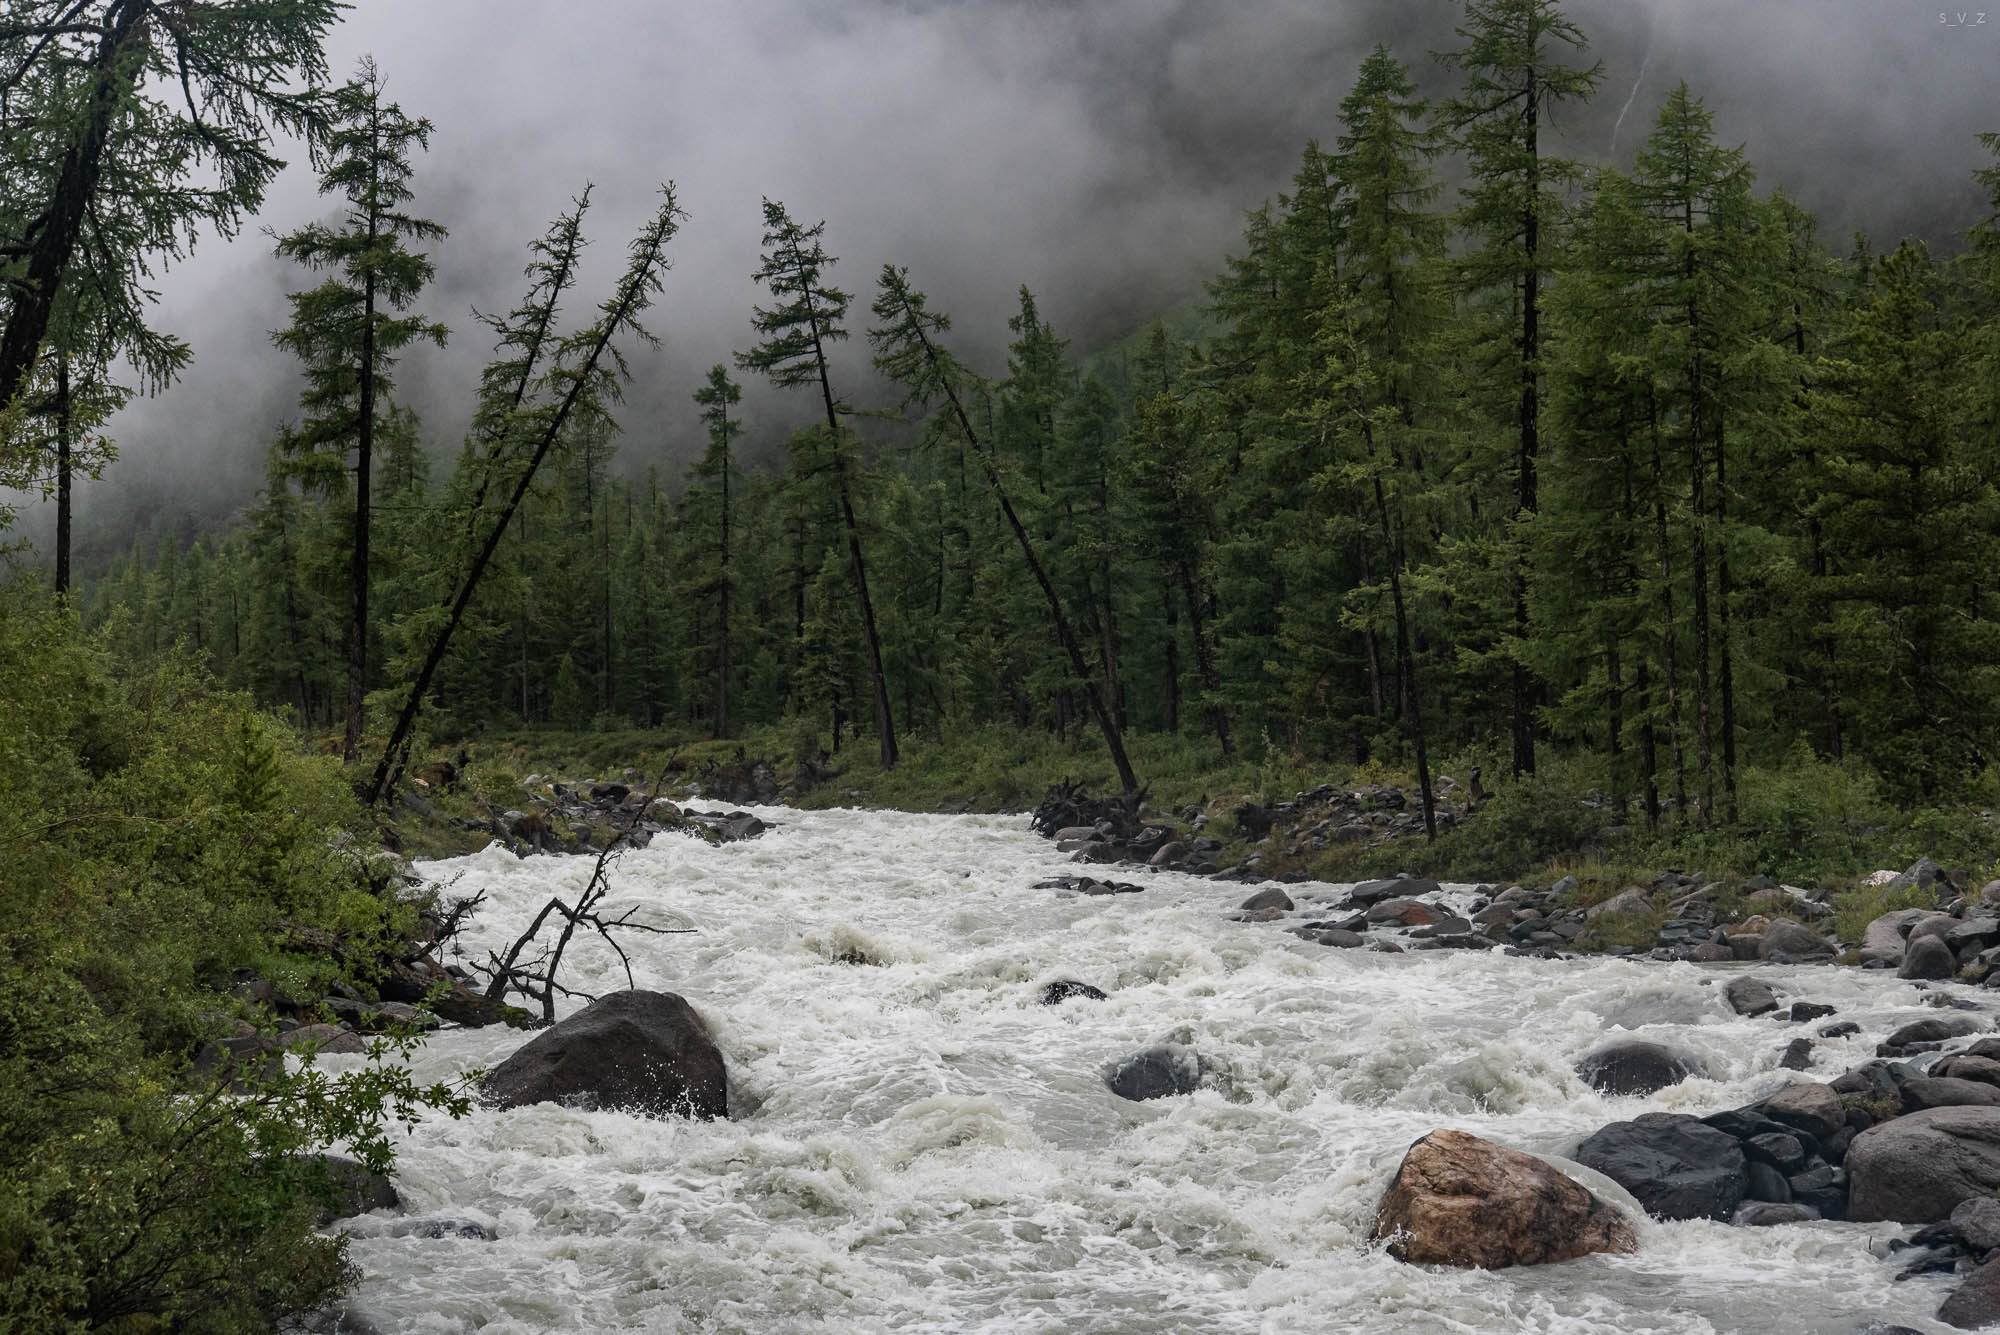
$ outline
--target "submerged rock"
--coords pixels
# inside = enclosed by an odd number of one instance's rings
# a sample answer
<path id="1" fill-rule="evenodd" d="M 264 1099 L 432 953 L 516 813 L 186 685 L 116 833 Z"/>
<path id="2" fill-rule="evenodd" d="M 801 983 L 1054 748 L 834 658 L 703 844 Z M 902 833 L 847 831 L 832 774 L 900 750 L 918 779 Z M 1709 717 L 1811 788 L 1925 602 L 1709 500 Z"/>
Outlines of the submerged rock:
<path id="1" fill-rule="evenodd" d="M 1630 1222 L 1616 1209 L 1540 1159 L 1455 1130 L 1437 1130 L 1412 1144 L 1379 1204 L 1372 1238 L 1388 1242 L 1388 1252 L 1401 1261 L 1492 1269 L 1557 1262 L 1596 1252 L 1636 1251 L 1636 1235 Z"/>
<path id="2" fill-rule="evenodd" d="M 1227 1083 L 1221 1068 L 1184 1044 L 1170 1043 L 1144 1049 L 1117 1062 L 1106 1072 L 1105 1079 L 1112 1092 L 1127 1100 L 1142 1101 L 1191 1093 L 1200 1088 L 1219 1088 Z"/>
<path id="3" fill-rule="evenodd" d="M 1726 1000 L 1738 1015 L 1757 1016 L 1778 1010 L 1778 1003 L 1770 984 L 1756 977 L 1746 975 L 1733 978 L 1724 988 Z"/>
<path id="4" fill-rule="evenodd" d="M 502 1109 L 546 1101 L 591 1108 L 616 1108 L 654 1116 L 679 1115 L 706 1119 L 727 1117 L 726 1075 L 723 1060 L 699 1014 L 677 994 L 632 990 L 609 994 L 530 1040 L 491 1072 L 481 1088 L 488 1103 Z"/>
<path id="5" fill-rule="evenodd" d="M 1108 1000 L 1108 994 L 1092 985 L 1075 979 L 1059 979 L 1044 986 L 1039 993 L 1038 1002 L 1042 1005 L 1056 1005 L 1073 998 L 1101 1001 Z"/>

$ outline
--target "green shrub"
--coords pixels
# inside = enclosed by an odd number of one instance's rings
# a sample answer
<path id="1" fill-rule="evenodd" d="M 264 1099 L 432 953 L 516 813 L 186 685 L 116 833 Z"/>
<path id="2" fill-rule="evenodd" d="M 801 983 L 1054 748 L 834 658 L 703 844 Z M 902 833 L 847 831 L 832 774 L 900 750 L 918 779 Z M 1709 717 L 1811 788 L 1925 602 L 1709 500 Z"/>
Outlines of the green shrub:
<path id="1" fill-rule="evenodd" d="M 114 674 L 105 656 L 25 588 L 0 589 L 0 1331 L 259 1331 L 324 1302 L 350 1278 L 341 1241 L 313 1232 L 324 1177 L 311 1152 L 337 1142 L 379 1167 L 389 1163 L 388 1127 L 432 1109 L 463 1110 L 457 1090 L 415 1088 L 394 1044 L 377 1048 L 377 1060 L 337 1079 L 307 1065 L 238 1096 L 187 1074 L 194 1045 L 217 1034 L 235 968 L 323 985 L 338 967 L 327 959 L 286 954 L 287 923 L 384 939 L 401 929 L 408 907 L 374 895 L 340 827 L 361 822 L 341 771 L 237 695 L 217 689 L 177 654 L 132 680 Z"/>

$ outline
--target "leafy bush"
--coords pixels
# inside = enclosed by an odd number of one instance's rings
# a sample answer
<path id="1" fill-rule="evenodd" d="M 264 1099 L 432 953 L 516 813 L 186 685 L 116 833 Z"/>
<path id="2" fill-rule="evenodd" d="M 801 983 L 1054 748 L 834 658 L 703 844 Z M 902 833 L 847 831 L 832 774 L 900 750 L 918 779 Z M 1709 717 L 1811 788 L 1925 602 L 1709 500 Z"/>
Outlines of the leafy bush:
<path id="1" fill-rule="evenodd" d="M 188 1070 L 194 1045 L 220 1033 L 236 968 L 326 983 L 334 964 L 285 954 L 287 925 L 393 934 L 406 907 L 373 895 L 340 825 L 360 820 L 336 763 L 303 752 L 293 737 L 242 697 L 217 690 L 176 655 L 137 679 L 120 679 L 68 619 L 20 588 L 0 588 L 0 1184 L 0 1329 L 30 1331 L 255 1331 L 324 1302 L 349 1279 L 342 1242 L 313 1232 L 325 1176 L 311 1152 L 337 1142 L 380 1167 L 389 1163 L 388 1127 L 434 1108 L 463 1109 L 455 1090 L 415 1088 L 392 1046 L 378 1047 L 376 1060 L 336 1080 L 308 1064 L 237 1095 Z"/>

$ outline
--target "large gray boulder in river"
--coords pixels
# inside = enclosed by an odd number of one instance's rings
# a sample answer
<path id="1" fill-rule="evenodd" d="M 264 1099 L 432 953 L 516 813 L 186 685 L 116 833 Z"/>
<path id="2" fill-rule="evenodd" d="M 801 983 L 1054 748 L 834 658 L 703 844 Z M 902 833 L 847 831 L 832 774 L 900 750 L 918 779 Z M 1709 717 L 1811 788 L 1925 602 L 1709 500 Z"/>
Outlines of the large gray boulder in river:
<path id="1" fill-rule="evenodd" d="M 1621 1212 L 1540 1159 L 1456 1130 L 1437 1130 L 1413 1143 L 1379 1204 L 1373 1234 L 1396 1259 L 1417 1264 L 1438 1264 L 1489 1269 L 1563 1261 L 1594 1252 L 1632 1252 L 1638 1244 L 1633 1226 Z"/>
<path id="2" fill-rule="evenodd" d="M 1962 1105 L 1937 1107 L 1898 1117 L 1865 1130 L 1855 1137 L 1844 1161 L 1850 1184 L 1849 1219 L 1859 1222 L 1892 1221 L 1927 1224 L 1948 1218 L 1959 1203 L 1972 1198 L 1992 1195 L 2000 1186 L 2000 1108 Z"/>
<path id="3" fill-rule="evenodd" d="M 501 1109 L 546 1101 L 587 1108 L 614 1108 L 655 1116 L 678 1115 L 706 1119 L 727 1117 L 726 1075 L 723 1060 L 699 1014 L 678 994 L 631 990 L 609 994 L 533 1038 L 492 1071 L 481 1089 L 486 1102 Z"/>
<path id="4" fill-rule="evenodd" d="M 1693 1117 L 1679 1114 L 1651 1113 L 1632 1121 L 1609 1124 L 1585 1140 L 1573 1155 L 1576 1161 L 1606 1175 L 1633 1194 L 1650 1215 L 1665 1220 L 1706 1218 L 1727 1219 L 1748 1191 L 1746 1158 L 1735 1138 Z"/>

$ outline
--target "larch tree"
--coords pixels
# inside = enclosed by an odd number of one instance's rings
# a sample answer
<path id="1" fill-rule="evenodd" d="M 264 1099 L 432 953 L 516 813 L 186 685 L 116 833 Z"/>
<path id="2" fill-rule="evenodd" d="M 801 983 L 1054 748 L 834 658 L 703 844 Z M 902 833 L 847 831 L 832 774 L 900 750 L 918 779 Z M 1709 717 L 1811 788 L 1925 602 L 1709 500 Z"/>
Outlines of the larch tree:
<path id="1" fill-rule="evenodd" d="M 1124 746 L 1122 731 L 1084 657 L 1079 639 L 1059 592 L 1014 505 L 989 443 L 983 440 L 966 406 L 974 378 L 939 340 L 950 329 L 947 315 L 929 310 L 924 295 L 910 286 L 906 270 L 884 265 L 872 311 L 882 323 L 870 331 L 877 369 L 905 388 L 904 410 L 927 411 L 935 405 L 943 411 L 937 426 L 948 434 L 956 434 L 974 454 L 1020 553 L 1043 596 L 1051 625 L 1069 668 L 1073 685 L 1081 690 L 1127 794 L 1139 792 L 1139 784 Z M 1055 395 L 1049 392 L 1024 401 L 1024 406 L 1040 403 L 1048 414 L 1047 445 L 1053 450 Z M 1037 324 L 1034 307 L 1023 288 L 1023 312 L 1015 331 Z M 1030 352 L 1014 368 L 1018 378 L 1037 361 Z M 1035 379 L 1039 386 L 1054 378 L 1045 364 Z M 1044 454 L 1037 450 L 1034 461 L 1038 470 Z"/>
<path id="2" fill-rule="evenodd" d="M 329 277 L 311 289 L 291 294 L 292 322 L 273 339 L 305 362 L 307 383 L 300 402 L 305 416 L 282 440 L 301 477 L 330 494 L 345 485 L 351 453 L 353 506 L 349 555 L 350 612 L 347 636 L 347 689 L 342 758 L 354 760 L 362 732 L 368 667 L 371 512 L 375 437 L 388 410 L 389 371 L 405 348 L 421 340 L 444 346 L 446 327 L 407 311 L 435 271 L 429 257 L 408 244 L 443 238 L 444 227 L 408 212 L 412 152 L 428 146 L 429 120 L 410 118 L 384 96 L 384 81 L 372 58 L 363 58 L 356 79 L 334 92 L 329 135 L 318 148 L 321 193 L 342 195 L 347 205 L 337 225 L 310 224 L 277 238 L 277 252 Z"/>
<path id="3" fill-rule="evenodd" d="M 740 419 L 731 414 L 741 397 L 741 390 L 720 363 L 711 367 L 704 385 L 693 394 L 709 439 L 704 455 L 691 468 L 686 502 L 689 526 L 702 529 L 700 559 L 704 570 L 697 583 L 697 597 L 714 605 L 714 669 L 715 693 L 712 729 L 718 739 L 729 735 L 729 688 L 731 668 L 731 591 L 737 575 L 731 561 L 732 483 L 737 471 L 732 442 L 743 430 Z"/>
<path id="4" fill-rule="evenodd" d="M 1440 106 L 1440 125 L 1465 154 L 1470 175 L 1456 219 L 1470 242 L 1459 264 L 1462 287 L 1477 300 L 1492 344 L 1483 359 L 1490 393 L 1513 409 L 1495 416 L 1511 420 L 1512 458 L 1490 461 L 1512 478 L 1511 519 L 1500 539 L 1509 553 L 1512 631 L 1509 715 L 1513 771 L 1524 774 L 1535 769 L 1537 687 L 1524 650 L 1529 637 L 1526 544 L 1516 530 L 1532 521 L 1538 509 L 1537 477 L 1544 353 L 1541 314 L 1544 285 L 1559 263 L 1555 232 L 1566 190 L 1579 174 L 1574 162 L 1544 152 L 1544 122 L 1557 104 L 1588 100 L 1600 82 L 1601 66 L 1563 63 L 1586 49 L 1585 37 L 1552 0 L 1466 0 L 1464 24 L 1455 30 L 1464 45 L 1438 58 L 1465 78 L 1461 92 Z"/>
<path id="5" fill-rule="evenodd" d="M 736 355 L 738 367 L 763 375 L 779 388 L 818 387 L 826 420 L 825 469 L 831 474 L 847 548 L 847 563 L 865 645 L 880 760 L 884 768 L 893 768 L 899 755 L 875 614 L 870 595 L 850 475 L 859 462 L 840 420 L 847 408 L 834 393 L 828 361 L 828 346 L 849 336 L 842 322 L 851 296 L 827 282 L 825 272 L 837 259 L 827 255 L 821 240 L 825 221 L 806 228 L 793 220 L 782 203 L 764 200 L 763 261 L 753 277 L 768 287 L 776 304 L 754 309 L 753 326 L 763 339 L 751 351 Z"/>
<path id="6" fill-rule="evenodd" d="M 323 40 L 345 6 L 337 0 L 220 0 L 196 5 L 173 0 L 19 0 L 0 26 L 0 409 L 14 404 L 29 387 L 80 255 L 89 254 L 98 268 L 93 284 L 127 311 L 147 303 L 149 266 L 183 255 L 203 230 L 231 234 L 261 204 L 265 188 L 285 163 L 272 150 L 273 130 L 308 137 L 322 128 Z"/>

